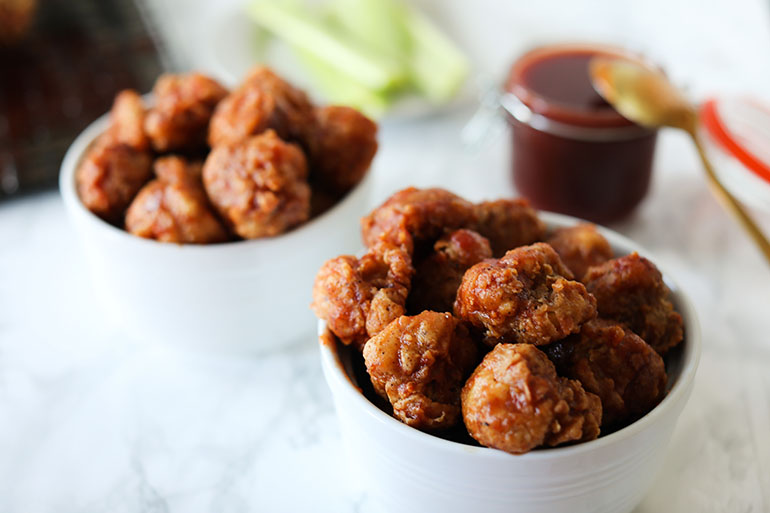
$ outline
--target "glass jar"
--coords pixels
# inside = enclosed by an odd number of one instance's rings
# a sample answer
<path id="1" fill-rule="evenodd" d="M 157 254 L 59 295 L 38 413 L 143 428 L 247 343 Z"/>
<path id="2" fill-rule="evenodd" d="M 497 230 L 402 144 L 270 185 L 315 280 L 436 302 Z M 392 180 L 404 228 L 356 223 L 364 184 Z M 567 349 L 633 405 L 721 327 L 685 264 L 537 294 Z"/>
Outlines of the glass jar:
<path id="1" fill-rule="evenodd" d="M 739 97 L 721 97 L 706 100 L 699 108 L 699 137 L 719 179 L 730 192 L 749 209 L 754 219 L 766 233 L 770 233 L 770 108 L 755 98 Z"/>
<path id="2" fill-rule="evenodd" d="M 621 116 L 593 89 L 587 67 L 592 57 L 603 56 L 642 59 L 619 49 L 600 45 L 580 44 L 564 44 L 537 48 L 520 57 L 511 68 L 501 100 L 512 128 L 513 159 L 512 164 L 514 183 L 518 191 L 539 209 L 563 213 L 602 223 L 617 221 L 631 213 L 648 192 L 657 132 L 637 125 Z"/>
<path id="3" fill-rule="evenodd" d="M 699 109 L 699 134 L 708 154 L 714 165 L 715 171 L 724 185 L 744 203 L 770 214 L 770 124 L 770 109 L 752 98 L 732 98 L 708 99 Z"/>

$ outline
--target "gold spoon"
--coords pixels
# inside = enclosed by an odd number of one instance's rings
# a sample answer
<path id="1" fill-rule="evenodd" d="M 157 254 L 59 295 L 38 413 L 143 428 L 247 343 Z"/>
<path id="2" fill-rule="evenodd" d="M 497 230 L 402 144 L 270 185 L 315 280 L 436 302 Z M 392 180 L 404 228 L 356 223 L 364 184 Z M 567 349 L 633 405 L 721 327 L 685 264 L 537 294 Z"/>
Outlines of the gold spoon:
<path id="1" fill-rule="evenodd" d="M 704 167 L 712 192 L 727 210 L 733 214 L 748 233 L 770 263 L 770 243 L 763 233 L 741 205 L 723 185 L 716 176 L 712 166 L 706 155 L 697 129 L 698 123 L 698 116 L 694 107 L 672 83 L 659 71 L 638 62 L 620 58 L 595 57 L 591 61 L 589 67 L 592 82 L 597 91 L 623 116 L 641 125 L 649 127 L 671 127 L 684 130 L 689 134 L 695 145 Z"/>

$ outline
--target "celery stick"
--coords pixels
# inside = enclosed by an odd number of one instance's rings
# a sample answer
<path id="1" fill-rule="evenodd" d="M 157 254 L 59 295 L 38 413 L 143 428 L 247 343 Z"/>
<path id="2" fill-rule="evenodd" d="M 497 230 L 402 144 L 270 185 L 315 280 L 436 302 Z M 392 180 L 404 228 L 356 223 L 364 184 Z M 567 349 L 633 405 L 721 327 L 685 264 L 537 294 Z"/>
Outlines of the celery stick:
<path id="1" fill-rule="evenodd" d="M 410 43 L 409 35 L 403 21 L 405 6 L 398 0 L 333 0 L 328 3 L 328 8 L 335 22 L 345 31 L 361 43 L 378 52 L 406 65 Z"/>
<path id="2" fill-rule="evenodd" d="M 361 84 L 374 90 L 383 91 L 403 83 L 406 78 L 405 73 L 397 63 L 342 36 L 331 32 L 318 21 L 284 7 L 279 2 L 268 0 L 258 0 L 250 2 L 249 13 L 256 22 L 291 45 L 302 49 L 322 60 L 343 74 L 354 78 Z"/>
<path id="3" fill-rule="evenodd" d="M 367 115 L 376 119 L 380 118 L 387 109 L 391 102 L 386 94 L 369 89 L 351 78 L 342 75 L 325 61 L 301 48 L 291 47 L 305 70 L 310 74 L 313 80 L 329 102 L 353 107 L 362 111 Z"/>
<path id="4" fill-rule="evenodd" d="M 433 102 L 440 103 L 448 101 L 456 93 L 463 83 L 468 73 L 468 61 L 458 48 L 424 15 L 412 8 L 402 19 L 412 39 L 410 62 L 411 79 L 417 89 Z"/>

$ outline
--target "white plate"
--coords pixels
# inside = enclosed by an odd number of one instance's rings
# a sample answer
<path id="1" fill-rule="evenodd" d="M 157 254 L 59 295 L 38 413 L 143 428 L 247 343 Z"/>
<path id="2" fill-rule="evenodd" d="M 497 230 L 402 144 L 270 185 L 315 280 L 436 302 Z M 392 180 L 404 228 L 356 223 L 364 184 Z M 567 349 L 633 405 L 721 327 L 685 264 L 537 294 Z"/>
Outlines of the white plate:
<path id="1" fill-rule="evenodd" d="M 206 50 L 199 58 L 203 68 L 230 86 L 237 84 L 251 68 L 260 63 L 267 65 L 294 85 L 305 90 L 316 102 L 326 103 L 323 93 L 317 89 L 311 78 L 298 61 L 288 45 L 259 28 L 249 17 L 244 6 L 231 3 L 222 7 L 212 16 L 213 20 L 208 29 L 203 35 L 204 40 L 200 46 Z M 464 85 L 452 100 L 446 104 L 436 105 L 415 94 L 405 94 L 395 102 L 379 120 L 381 122 L 401 122 L 453 110 L 474 102 L 478 95 L 472 79 L 472 70 Z M 448 25 L 432 16 L 442 29 L 455 41 L 459 41 Z"/>

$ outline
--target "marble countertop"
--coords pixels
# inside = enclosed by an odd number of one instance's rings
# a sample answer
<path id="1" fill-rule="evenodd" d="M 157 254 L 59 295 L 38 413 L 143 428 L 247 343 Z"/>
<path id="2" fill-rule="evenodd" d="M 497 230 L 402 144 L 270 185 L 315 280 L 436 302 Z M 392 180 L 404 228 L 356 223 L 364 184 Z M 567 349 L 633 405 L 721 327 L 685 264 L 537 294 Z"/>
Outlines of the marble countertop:
<path id="1" fill-rule="evenodd" d="M 377 508 L 349 474 L 330 394 L 322 378 L 311 312 L 301 314 L 307 334 L 286 349 L 256 358 L 193 353 L 128 337 L 105 322 L 90 289 L 86 266 L 58 194 L 50 193 L 0 204 L 0 512 L 216 512 L 265 511 L 376 512 Z M 693 298 L 703 329 L 703 353 L 694 392 L 676 428 L 664 469 L 636 513 L 700 511 L 704 513 L 770 511 L 770 269 L 749 241 L 709 194 L 690 143 L 678 133 L 661 133 L 651 193 L 632 218 L 612 227 L 645 246 Z M 382 126 L 375 203 L 403 185 L 442 185 L 475 200 L 515 194 L 509 179 L 509 148 L 504 133 L 474 152 L 461 147 L 458 134 L 472 112 L 466 109 L 408 123 Z M 741 61 L 724 61 L 718 47 L 737 44 L 727 36 L 698 52 L 680 69 L 694 91 L 738 88 L 735 83 L 720 82 L 725 66 L 741 67 Z M 746 0 L 743 20 L 744 43 L 767 45 L 770 38 L 766 4 Z M 770 63 L 743 75 L 745 89 L 760 91 L 770 80 Z M 704 16 L 717 16 L 716 2 L 704 2 Z M 702 37 L 694 28 L 676 37 Z M 684 2 L 665 2 L 675 12 Z M 765 16 L 760 22 L 746 12 Z"/>

